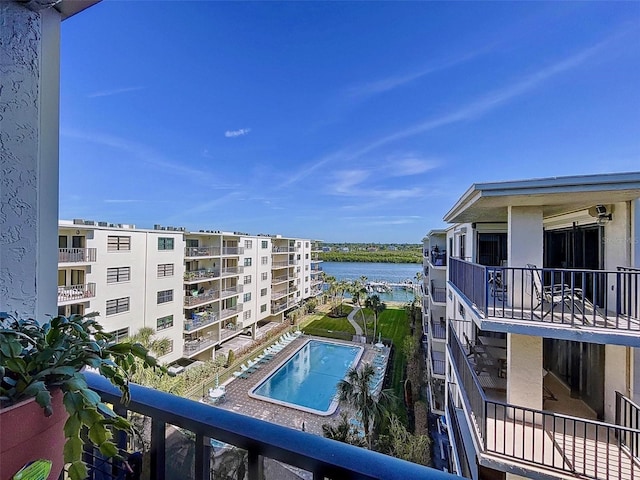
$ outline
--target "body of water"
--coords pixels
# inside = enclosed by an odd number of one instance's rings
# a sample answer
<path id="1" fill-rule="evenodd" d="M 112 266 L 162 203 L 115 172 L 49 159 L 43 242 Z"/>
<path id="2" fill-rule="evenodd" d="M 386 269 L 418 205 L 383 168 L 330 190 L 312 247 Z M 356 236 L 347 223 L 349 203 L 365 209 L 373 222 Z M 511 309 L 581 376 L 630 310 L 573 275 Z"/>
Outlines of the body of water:
<path id="1" fill-rule="evenodd" d="M 422 271 L 422 265 L 418 264 L 372 263 L 363 262 L 322 262 L 320 265 L 326 274 L 334 277 L 338 280 L 354 280 L 359 279 L 363 275 L 367 277 L 368 281 L 379 282 L 388 282 L 399 283 L 408 280 L 415 282 L 415 274 Z M 391 301 L 398 302 L 411 302 L 414 298 L 413 293 L 409 290 L 401 288 L 394 288 L 392 292 L 388 293 L 377 293 L 383 301 L 387 302 Z"/>

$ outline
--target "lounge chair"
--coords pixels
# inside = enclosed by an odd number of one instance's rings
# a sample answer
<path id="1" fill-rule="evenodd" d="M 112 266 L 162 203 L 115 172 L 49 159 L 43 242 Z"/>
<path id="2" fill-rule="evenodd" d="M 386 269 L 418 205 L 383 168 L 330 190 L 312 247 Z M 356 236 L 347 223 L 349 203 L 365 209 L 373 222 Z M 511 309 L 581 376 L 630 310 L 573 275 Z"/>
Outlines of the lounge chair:
<path id="1" fill-rule="evenodd" d="M 543 286 L 540 270 L 533 264 L 527 264 L 526 267 L 530 270 L 532 281 L 533 291 L 538 302 L 531 310 L 541 309 L 543 319 L 549 313 L 553 312 L 555 307 L 559 307 L 560 313 L 574 313 L 576 309 L 584 318 L 585 306 L 595 311 L 595 308 L 591 302 L 585 298 L 582 289 L 576 287 L 572 288 L 568 285 L 564 284 L 556 284 L 548 286 Z M 545 304 L 549 304 L 550 308 L 545 312 Z"/>

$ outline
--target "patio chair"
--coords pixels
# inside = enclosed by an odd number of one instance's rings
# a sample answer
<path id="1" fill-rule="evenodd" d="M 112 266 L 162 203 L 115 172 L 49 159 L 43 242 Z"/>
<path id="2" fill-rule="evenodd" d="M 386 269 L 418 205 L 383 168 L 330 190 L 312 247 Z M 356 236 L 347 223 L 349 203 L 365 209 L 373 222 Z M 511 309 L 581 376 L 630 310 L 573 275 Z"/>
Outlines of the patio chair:
<path id="1" fill-rule="evenodd" d="M 533 289 L 538 303 L 531 309 L 534 310 L 541 306 L 542 319 L 549 313 L 553 311 L 555 306 L 560 306 L 562 314 L 564 312 L 563 305 L 567 307 L 570 313 L 575 309 L 584 316 L 583 306 L 588 307 L 595 311 L 594 305 L 584 297 L 582 289 L 578 288 L 572 288 L 568 285 L 564 284 L 556 284 L 548 286 L 543 286 L 540 270 L 537 269 L 536 265 L 528 264 L 525 267 L 531 271 Z M 544 311 L 545 303 L 550 305 L 549 311 Z"/>

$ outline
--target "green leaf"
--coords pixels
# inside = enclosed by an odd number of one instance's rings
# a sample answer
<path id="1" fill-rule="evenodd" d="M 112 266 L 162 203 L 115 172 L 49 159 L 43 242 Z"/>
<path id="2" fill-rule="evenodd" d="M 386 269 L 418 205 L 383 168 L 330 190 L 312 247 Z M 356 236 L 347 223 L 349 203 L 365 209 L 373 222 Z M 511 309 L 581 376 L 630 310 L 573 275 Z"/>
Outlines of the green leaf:
<path id="1" fill-rule="evenodd" d="M 64 459 L 65 463 L 70 463 L 79 461 L 81 459 L 83 448 L 83 444 L 82 440 L 78 437 L 69 437 L 64 446 Z"/>
<path id="2" fill-rule="evenodd" d="M 70 391 L 66 391 L 63 398 L 63 402 L 67 411 L 71 415 L 75 414 L 78 412 L 83 410 L 84 406 L 84 401 L 82 395 L 76 392 Z"/>
<path id="3" fill-rule="evenodd" d="M 97 393 L 92 390 L 91 390 L 87 388 L 80 390 L 80 392 L 88 403 L 95 406 L 99 405 L 101 401 L 100 397 Z"/>
<path id="4" fill-rule="evenodd" d="M 112 418 L 116 417 L 116 415 L 114 411 L 104 403 L 100 402 L 97 406 L 98 411 L 102 413 L 105 416 Z"/>
<path id="5" fill-rule="evenodd" d="M 5 366 L 9 368 L 12 371 L 23 375 L 27 375 L 26 362 L 21 358 L 8 358 L 5 362 Z"/>
<path id="6" fill-rule="evenodd" d="M 105 456 L 110 458 L 118 455 L 118 450 L 115 444 L 109 441 L 102 443 L 99 447 L 100 452 Z"/>
<path id="7" fill-rule="evenodd" d="M 83 462 L 77 461 L 71 464 L 68 471 L 71 480 L 85 480 L 88 474 L 87 469 Z"/>
<path id="8" fill-rule="evenodd" d="M 102 419 L 102 417 L 95 408 L 85 406 L 85 408 L 79 411 L 80 418 L 82 422 L 86 425 L 90 427 L 94 424 Z"/>
<path id="9" fill-rule="evenodd" d="M 36 398 L 36 402 L 44 408 L 44 412 L 47 417 L 52 415 L 53 411 L 51 403 L 52 399 L 49 390 L 43 389 L 37 393 Z"/>
<path id="10" fill-rule="evenodd" d="M 78 414 L 74 414 L 69 416 L 69 417 L 65 423 L 64 428 L 64 433 L 66 438 L 75 437 L 79 436 L 79 434 L 82 424 Z"/>
<path id="11" fill-rule="evenodd" d="M 102 423 L 98 422 L 98 423 L 93 424 L 89 430 L 89 439 L 96 445 L 101 445 L 105 442 L 111 438 L 111 434 Z"/>

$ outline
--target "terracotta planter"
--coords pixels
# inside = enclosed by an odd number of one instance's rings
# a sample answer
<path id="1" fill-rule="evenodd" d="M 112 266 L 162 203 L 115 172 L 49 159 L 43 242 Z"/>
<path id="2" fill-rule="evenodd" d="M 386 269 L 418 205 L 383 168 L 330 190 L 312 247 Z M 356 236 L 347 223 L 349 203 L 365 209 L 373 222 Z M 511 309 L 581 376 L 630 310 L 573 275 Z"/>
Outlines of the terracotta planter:
<path id="1" fill-rule="evenodd" d="M 64 465 L 63 460 L 63 448 L 65 441 L 63 428 L 68 416 L 62 401 L 63 395 L 60 390 L 56 390 L 53 394 L 52 404 L 54 413 L 49 417 L 45 417 L 43 410 L 33 398 L 0 410 L 0 480 L 10 480 L 16 472 L 29 462 L 39 459 L 47 459 L 53 462 L 49 479 L 57 479 Z"/>

